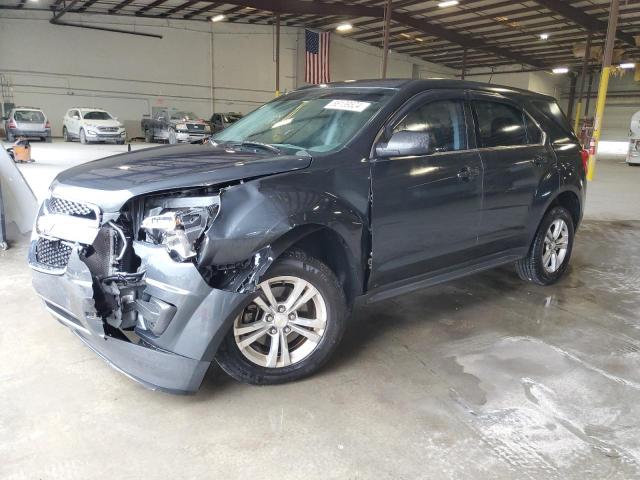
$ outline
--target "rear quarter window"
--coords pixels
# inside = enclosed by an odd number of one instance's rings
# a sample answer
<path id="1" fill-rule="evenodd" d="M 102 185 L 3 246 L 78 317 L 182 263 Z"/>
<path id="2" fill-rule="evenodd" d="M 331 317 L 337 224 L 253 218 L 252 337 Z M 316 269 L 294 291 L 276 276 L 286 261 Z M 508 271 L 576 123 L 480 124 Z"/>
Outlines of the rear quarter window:
<path id="1" fill-rule="evenodd" d="M 547 126 L 546 130 L 552 135 L 553 139 L 567 136 L 572 139 L 574 138 L 574 132 L 562 110 L 554 100 L 532 100 L 531 104 L 545 117 Z"/>

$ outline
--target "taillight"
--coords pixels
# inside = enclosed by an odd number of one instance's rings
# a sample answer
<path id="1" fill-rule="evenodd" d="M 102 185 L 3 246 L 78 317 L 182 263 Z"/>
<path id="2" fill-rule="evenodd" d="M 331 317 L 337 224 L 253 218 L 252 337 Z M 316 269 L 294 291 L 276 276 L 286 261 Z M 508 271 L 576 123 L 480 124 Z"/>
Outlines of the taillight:
<path id="1" fill-rule="evenodd" d="M 16 122 L 12 119 L 11 119 L 8 124 L 8 128 L 15 128 L 13 129 L 17 128 L 17 126 Z"/>
<path id="2" fill-rule="evenodd" d="M 582 149 L 580 153 L 581 153 L 581 158 L 583 166 L 583 169 L 585 173 L 588 171 L 589 152 L 587 150 L 583 149 Z"/>
<path id="3" fill-rule="evenodd" d="M 45 128 L 48 129 L 52 128 L 51 127 L 50 122 L 47 120 L 45 124 Z"/>

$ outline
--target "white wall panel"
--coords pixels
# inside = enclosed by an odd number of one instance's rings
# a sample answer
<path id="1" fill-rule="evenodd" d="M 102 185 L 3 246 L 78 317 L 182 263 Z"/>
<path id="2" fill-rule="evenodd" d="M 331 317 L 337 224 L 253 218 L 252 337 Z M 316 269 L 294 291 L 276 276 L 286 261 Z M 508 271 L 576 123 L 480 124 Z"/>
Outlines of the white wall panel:
<path id="1" fill-rule="evenodd" d="M 193 111 L 204 117 L 210 116 L 213 110 L 248 112 L 274 97 L 275 73 L 273 30 L 272 26 L 177 21 L 101 16 L 65 16 L 65 20 L 159 34 L 164 38 L 159 39 L 53 25 L 48 22 L 50 15 L 33 12 L 0 11 L 0 72 L 12 79 L 16 104 L 42 107 L 50 118 L 55 135 L 61 135 L 63 113 L 72 106 L 93 106 L 107 109 L 124 122 L 131 135 L 140 135 L 139 125 L 142 114 L 149 113 L 153 105 L 164 105 Z M 358 43 L 334 34 L 332 38 L 331 59 L 332 80 L 378 78 L 381 50 Z M 281 35 L 280 88 L 283 93 L 303 84 L 304 60 L 304 29 L 282 27 Z M 410 78 L 415 67 L 421 78 L 454 76 L 453 70 L 392 52 L 389 62 L 389 76 Z M 14 45 L 17 40 L 20 45 L 19 52 L 11 53 L 3 46 Z"/>

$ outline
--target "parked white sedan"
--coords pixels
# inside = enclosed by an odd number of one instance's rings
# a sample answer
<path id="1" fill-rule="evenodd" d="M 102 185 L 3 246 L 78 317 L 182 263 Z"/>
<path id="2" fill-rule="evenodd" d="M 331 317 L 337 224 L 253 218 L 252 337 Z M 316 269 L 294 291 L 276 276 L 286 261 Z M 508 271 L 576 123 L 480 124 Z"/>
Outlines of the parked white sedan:
<path id="1" fill-rule="evenodd" d="M 93 142 L 114 142 L 122 145 L 126 139 L 126 131 L 122 123 L 115 117 L 105 110 L 90 108 L 83 108 L 72 108 L 67 111 L 63 120 L 63 136 L 66 141 L 72 141 L 78 138 L 82 144 Z"/>

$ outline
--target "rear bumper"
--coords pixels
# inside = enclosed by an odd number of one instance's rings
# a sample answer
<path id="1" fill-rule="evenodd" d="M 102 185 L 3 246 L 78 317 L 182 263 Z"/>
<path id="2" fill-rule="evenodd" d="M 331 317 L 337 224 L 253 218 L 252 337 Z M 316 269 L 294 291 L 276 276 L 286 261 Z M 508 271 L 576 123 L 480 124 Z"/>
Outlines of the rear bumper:
<path id="1" fill-rule="evenodd" d="M 58 321 L 69 328 L 87 345 L 116 369 L 146 387 L 174 393 L 193 393 L 197 391 L 219 345 L 235 317 L 242 308 L 248 295 L 213 289 L 205 283 L 193 265 L 174 262 L 162 248 L 138 245 L 135 250 L 141 257 L 146 270 L 144 294 L 176 306 L 176 312 L 165 331 L 157 336 L 148 330 L 136 327 L 135 332 L 123 332 L 105 324 L 105 320 L 97 315 L 94 300 L 93 280 L 90 271 L 74 249 L 65 268 L 57 270 L 48 270 L 36 262 L 33 240 L 29 253 L 29 262 L 33 271 L 33 286 L 44 301 L 47 309 Z"/>
<path id="2" fill-rule="evenodd" d="M 51 137 L 51 129 L 43 130 L 37 130 L 15 129 L 9 129 L 9 131 L 13 136 L 17 137 L 38 138 L 47 137 Z"/>

